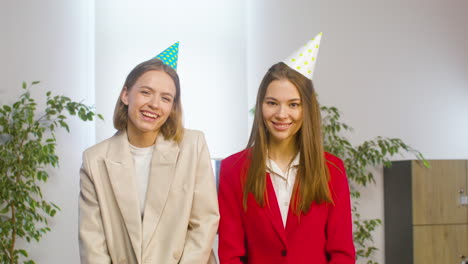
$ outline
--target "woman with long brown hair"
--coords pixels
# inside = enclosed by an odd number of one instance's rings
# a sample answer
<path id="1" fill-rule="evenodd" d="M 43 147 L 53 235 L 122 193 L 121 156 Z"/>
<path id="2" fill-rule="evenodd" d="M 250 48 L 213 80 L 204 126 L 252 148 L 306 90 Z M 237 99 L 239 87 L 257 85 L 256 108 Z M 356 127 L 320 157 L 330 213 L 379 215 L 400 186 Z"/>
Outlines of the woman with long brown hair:
<path id="1" fill-rule="evenodd" d="M 281 62 L 272 66 L 265 75 L 258 91 L 254 121 L 249 141 L 246 149 L 227 158 L 221 163 L 219 192 L 218 196 L 221 216 L 219 230 L 219 256 L 221 264 L 248 263 L 301 263 L 334 263 L 338 264 L 355 263 L 355 254 L 353 245 L 349 189 L 343 163 L 339 158 L 324 152 L 322 139 L 320 110 L 311 79 L 305 76 L 311 73 L 311 69 L 294 66 Z M 298 53 L 301 58 L 304 53 Z"/>

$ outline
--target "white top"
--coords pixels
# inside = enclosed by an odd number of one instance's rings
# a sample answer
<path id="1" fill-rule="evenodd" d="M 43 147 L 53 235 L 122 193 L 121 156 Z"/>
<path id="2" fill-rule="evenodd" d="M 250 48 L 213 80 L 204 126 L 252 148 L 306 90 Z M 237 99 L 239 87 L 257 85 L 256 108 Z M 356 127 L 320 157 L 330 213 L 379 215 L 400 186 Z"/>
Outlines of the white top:
<path id="1" fill-rule="evenodd" d="M 298 153 L 289 166 L 285 174 L 274 161 L 270 159 L 267 159 L 266 169 L 270 173 L 272 182 L 278 202 L 283 222 L 284 228 L 286 225 L 286 223 L 292 194 L 294 186 L 297 173 L 297 169 L 299 164 L 300 156 Z"/>
<path id="2" fill-rule="evenodd" d="M 137 188 L 139 195 L 140 209 L 141 215 L 143 218 L 148 183 L 149 179 L 151 165 L 151 161 L 154 148 L 154 145 L 149 147 L 143 148 L 136 147 L 130 144 L 130 150 L 132 154 L 135 166 L 135 172 L 136 178 Z"/>

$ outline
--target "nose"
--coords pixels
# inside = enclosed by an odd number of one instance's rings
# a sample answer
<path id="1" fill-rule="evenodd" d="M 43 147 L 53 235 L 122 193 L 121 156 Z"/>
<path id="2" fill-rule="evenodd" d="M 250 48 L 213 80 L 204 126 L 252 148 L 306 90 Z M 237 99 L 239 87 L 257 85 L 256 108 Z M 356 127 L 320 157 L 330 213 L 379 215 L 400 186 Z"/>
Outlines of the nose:
<path id="1" fill-rule="evenodd" d="M 153 95 L 150 100 L 149 103 L 148 103 L 151 108 L 155 109 L 159 108 L 160 104 L 160 100 L 159 96 L 155 95 Z"/>
<path id="2" fill-rule="evenodd" d="M 287 118 L 288 113 L 287 112 L 287 107 L 282 105 L 280 105 L 277 110 L 276 115 L 277 118 L 282 119 Z"/>

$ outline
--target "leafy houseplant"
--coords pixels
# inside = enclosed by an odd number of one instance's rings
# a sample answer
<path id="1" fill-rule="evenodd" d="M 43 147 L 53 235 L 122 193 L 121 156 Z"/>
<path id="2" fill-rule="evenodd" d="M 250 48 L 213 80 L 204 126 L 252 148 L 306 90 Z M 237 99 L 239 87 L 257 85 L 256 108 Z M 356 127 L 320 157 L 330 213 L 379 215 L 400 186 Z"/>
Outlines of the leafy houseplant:
<path id="1" fill-rule="evenodd" d="M 44 114 L 38 117 L 36 115 L 37 105 L 30 93 L 30 88 L 40 82 L 32 82 L 30 86 L 23 82 L 22 87 L 25 91 L 14 104 L 0 106 L 0 241 L 0 263 L 18 264 L 21 258 L 29 258 L 26 250 L 17 248 L 17 239 L 21 238 L 29 242 L 33 239 L 38 242 L 44 234 L 51 230 L 48 224 L 48 218 L 53 217 L 60 208 L 56 204 L 44 200 L 39 183 L 48 181 L 49 175 L 46 169 L 51 166 L 58 167 L 59 158 L 55 152 L 57 142 L 54 133 L 57 128 L 65 128 L 69 133 L 69 128 L 64 114 L 77 115 L 82 121 L 91 121 L 96 116 L 93 108 L 78 102 L 74 102 L 68 97 L 56 95 L 52 96 L 50 91 L 46 93 L 47 99 Z M 32 259 L 23 262 L 29 264 L 35 263 Z M 97 115 L 101 119 L 102 115 Z"/>
<path id="2" fill-rule="evenodd" d="M 340 121 L 340 111 L 335 107 L 321 106 L 322 118 L 322 125 L 325 149 L 329 152 L 339 157 L 344 161 L 350 186 L 353 203 L 352 207 L 353 215 L 353 234 L 357 258 L 367 260 L 366 264 L 378 264 L 372 258 L 374 254 L 378 249 L 372 245 L 373 240 L 372 233 L 382 223 L 381 219 L 371 219 L 363 220 L 358 212 L 358 200 L 360 193 L 356 187 L 358 185 L 366 187 L 368 183 L 375 184 L 375 178 L 373 173 L 368 171 L 370 166 L 391 166 L 391 162 L 389 158 L 402 152 L 407 152 L 413 154 L 428 167 L 429 165 L 420 152 L 412 148 L 400 139 L 396 138 L 390 138 L 376 137 L 375 139 L 366 141 L 357 146 L 353 146 L 342 133 L 352 131 L 351 127 Z"/>

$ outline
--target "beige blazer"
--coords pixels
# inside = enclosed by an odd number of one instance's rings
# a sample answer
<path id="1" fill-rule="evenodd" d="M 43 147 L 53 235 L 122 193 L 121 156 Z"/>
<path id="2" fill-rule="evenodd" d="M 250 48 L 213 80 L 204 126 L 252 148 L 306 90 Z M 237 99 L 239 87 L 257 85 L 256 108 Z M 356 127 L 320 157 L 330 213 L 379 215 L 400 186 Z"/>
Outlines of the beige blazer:
<path id="1" fill-rule="evenodd" d="M 133 158 L 131 154 L 126 132 L 121 130 L 112 137 L 86 150 L 83 154 L 83 163 L 80 172 L 79 220 L 79 240 L 81 263 L 86 264 L 144 264 L 148 263 L 161 264 L 179 263 L 204 264 L 213 261 L 212 250 L 213 241 L 218 227 L 219 215 L 215 183 L 209 154 L 203 134 L 199 131 L 185 130 L 184 137 L 180 143 L 164 140 L 163 135 L 158 136 L 153 154 L 143 219 L 141 218 Z"/>

